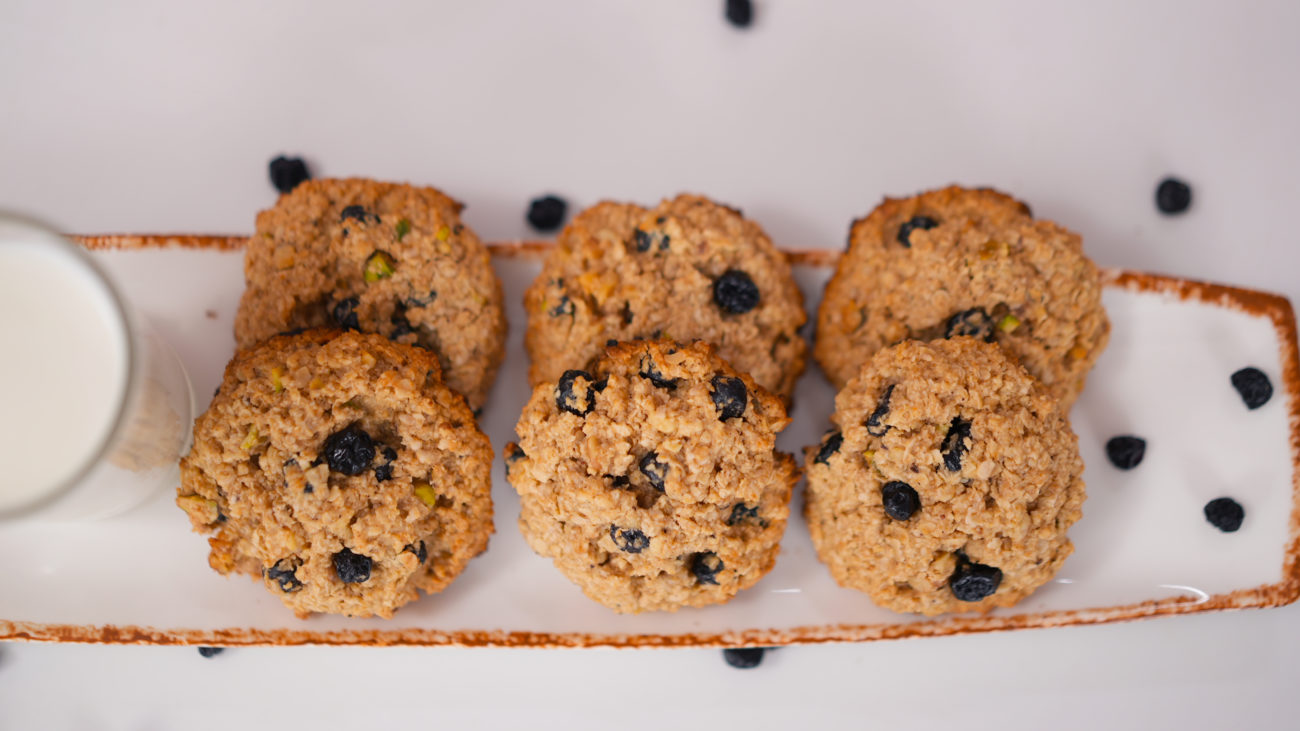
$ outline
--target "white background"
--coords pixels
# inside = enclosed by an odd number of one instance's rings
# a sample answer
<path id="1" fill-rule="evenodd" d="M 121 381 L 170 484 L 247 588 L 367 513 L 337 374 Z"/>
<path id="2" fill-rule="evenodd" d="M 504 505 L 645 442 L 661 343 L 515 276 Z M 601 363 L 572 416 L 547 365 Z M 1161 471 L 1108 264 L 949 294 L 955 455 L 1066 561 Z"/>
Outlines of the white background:
<path id="1" fill-rule="evenodd" d="M 274 202 L 265 162 L 280 152 L 304 154 L 318 176 L 354 174 L 435 184 L 468 203 L 467 220 L 489 241 L 524 236 L 523 212 L 529 197 L 554 190 L 581 207 L 606 196 L 649 202 L 682 189 L 697 190 L 742 207 L 785 247 L 839 247 L 851 221 L 888 194 L 903 195 L 952 181 L 994 184 L 1030 201 L 1036 213 L 1078 229 L 1098 263 L 1221 281 L 1300 296 L 1293 211 L 1300 180 L 1300 4 L 1284 2 L 870 3 L 789 0 L 758 3 L 758 23 L 746 33 L 730 28 L 713 0 L 388 3 L 68 3 L 7 0 L 0 5 L 0 206 L 34 213 L 72 231 L 247 232 L 255 211 Z M 642 725 L 764 727 L 1238 728 L 1295 727 L 1292 699 L 1300 676 L 1300 607 L 1106 626 L 780 650 L 751 672 L 728 669 L 715 651 L 517 651 L 438 648 L 248 648 L 203 661 L 192 648 L 0 645 L 0 728 L 432 727 L 634 728 Z M 1171 172 L 1194 185 L 1193 210 L 1179 218 L 1160 217 L 1151 202 L 1155 183 Z"/>

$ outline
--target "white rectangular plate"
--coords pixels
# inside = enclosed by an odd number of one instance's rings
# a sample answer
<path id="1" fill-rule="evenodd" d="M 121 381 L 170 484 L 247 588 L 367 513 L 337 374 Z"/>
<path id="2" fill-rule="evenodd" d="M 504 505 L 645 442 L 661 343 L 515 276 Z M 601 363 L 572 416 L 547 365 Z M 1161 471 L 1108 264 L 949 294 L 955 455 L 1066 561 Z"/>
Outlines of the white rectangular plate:
<path id="1" fill-rule="evenodd" d="M 623 617 L 586 598 L 554 568 L 527 548 L 515 525 L 519 503 L 497 460 L 492 473 L 497 526 L 489 547 L 447 590 L 403 607 L 391 620 L 317 616 L 301 621 L 247 576 L 222 577 L 207 567 L 207 545 L 166 493 L 125 516 L 89 524 L 28 523 L 0 528 L 0 555 L 7 556 L 0 602 L 0 639 L 165 644 L 438 644 L 524 646 L 768 645 L 864 640 L 1115 621 L 1155 615 L 1287 604 L 1300 595 L 1300 403 L 1295 321 L 1290 304 L 1278 296 L 1143 274 L 1110 272 L 1104 298 L 1113 326 L 1112 337 L 1071 417 L 1087 467 L 1085 517 L 1070 531 L 1077 549 L 1056 579 L 1011 610 L 928 619 L 897 614 L 875 607 L 864 594 L 838 587 L 817 559 L 796 503 L 775 570 L 727 605 Z M 176 348 L 189 369 L 200 408 L 205 407 L 233 350 L 232 319 L 243 285 L 240 237 L 155 237 L 85 238 L 128 295 Z M 499 456 L 528 395 L 522 293 L 540 267 L 537 245 L 494 246 L 494 263 L 505 285 L 511 327 L 506 360 L 481 422 Z M 797 386 L 792 424 L 779 438 L 781 448 L 798 455 L 828 428 L 834 392 L 814 365 Z M 1262 369 L 1276 385 L 1274 398 L 1250 412 L 1229 384 L 1229 374 L 1248 365 Z M 813 314 L 836 253 L 795 253 L 796 275 Z M 1103 452 L 1108 437 L 1132 433 L 1148 440 L 1147 457 L 1128 473 L 1112 467 Z M 1245 523 L 1235 534 L 1218 532 L 1201 515 L 1205 502 L 1226 494 L 1246 507 Z"/>

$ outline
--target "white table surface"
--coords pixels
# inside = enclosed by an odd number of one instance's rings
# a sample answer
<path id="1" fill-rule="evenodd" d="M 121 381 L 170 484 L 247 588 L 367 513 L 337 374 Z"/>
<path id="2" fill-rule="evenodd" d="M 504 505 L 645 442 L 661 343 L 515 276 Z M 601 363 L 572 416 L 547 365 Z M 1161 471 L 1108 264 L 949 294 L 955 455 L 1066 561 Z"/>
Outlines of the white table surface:
<path id="1" fill-rule="evenodd" d="M 353 174 L 434 183 L 468 203 L 467 220 L 488 240 L 527 236 L 522 214 L 530 197 L 554 190 L 579 208 L 606 196 L 648 202 L 686 188 L 739 205 L 785 247 L 842 246 L 848 223 L 887 194 L 901 195 L 954 181 L 1002 186 L 1081 234 L 1099 264 L 1204 278 L 1300 296 L 1300 248 L 1288 226 L 1300 185 L 1299 4 L 1293 2 L 883 3 L 777 0 L 759 3 L 757 24 L 746 33 L 730 28 L 713 0 L 629 1 L 285 3 L 56 2 L 9 0 L 0 5 L 0 207 L 35 213 L 70 231 L 247 232 L 256 211 L 274 202 L 265 163 L 279 152 L 305 155 L 317 176 Z M 729 727 L 1293 728 L 1300 663 L 1300 606 L 1092 627 L 780 650 L 753 671 L 732 670 L 715 650 L 527 651 L 439 648 L 239 648 L 205 661 L 191 648 L 0 644 L 0 729 L 379 728 L 453 723 L 457 728 L 623 728 L 725 724 Z M 1194 186 L 1193 209 L 1178 218 L 1161 217 L 1151 202 L 1156 182 L 1166 174 L 1180 175 Z"/>

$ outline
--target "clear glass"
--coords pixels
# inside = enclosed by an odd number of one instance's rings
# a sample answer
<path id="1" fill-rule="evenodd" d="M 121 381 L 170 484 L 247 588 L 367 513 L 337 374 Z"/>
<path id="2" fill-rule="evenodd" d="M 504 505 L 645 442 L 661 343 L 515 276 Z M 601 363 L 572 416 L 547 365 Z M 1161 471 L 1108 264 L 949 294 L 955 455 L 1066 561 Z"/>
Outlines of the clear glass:
<path id="1" fill-rule="evenodd" d="M 24 473 L 19 464 L 0 466 L 0 491 L 10 491 L 0 495 L 0 521 L 29 520 L 96 520 L 120 514 L 157 495 L 162 488 L 178 484 L 178 460 L 188 449 L 195 405 L 191 385 L 181 360 L 141 315 L 134 311 L 92 256 L 45 225 L 21 216 L 0 212 L 0 260 L 37 261 L 17 257 L 19 251 L 40 256 L 41 268 L 57 269 L 91 297 L 57 298 L 34 291 L 16 308 L 26 319 L 28 342 L 3 342 L 3 357 L 11 362 L 0 366 L 0 377 L 15 373 L 26 374 L 37 397 L 21 399 L 27 406 L 14 408 L 9 418 L 29 418 L 45 401 L 63 413 L 41 413 L 36 421 L 68 424 L 66 431 L 76 443 L 53 444 L 30 455 L 7 454 L 7 460 L 46 459 L 63 448 L 78 464 L 59 464 L 59 475 L 45 484 L 39 470 L 26 470 L 24 485 L 4 482 Z M 75 350 L 58 341 L 59 333 L 44 334 L 38 324 L 53 312 L 65 322 L 94 321 L 96 337 L 110 331 L 112 346 L 102 349 L 102 357 L 82 358 L 70 367 L 62 357 Z M 44 369 L 73 375 L 62 383 L 77 383 L 82 373 L 100 389 L 83 409 L 57 389 L 63 384 L 30 375 Z M 108 409 L 102 427 L 81 428 L 85 422 L 102 423 L 92 415 L 92 402 Z"/>

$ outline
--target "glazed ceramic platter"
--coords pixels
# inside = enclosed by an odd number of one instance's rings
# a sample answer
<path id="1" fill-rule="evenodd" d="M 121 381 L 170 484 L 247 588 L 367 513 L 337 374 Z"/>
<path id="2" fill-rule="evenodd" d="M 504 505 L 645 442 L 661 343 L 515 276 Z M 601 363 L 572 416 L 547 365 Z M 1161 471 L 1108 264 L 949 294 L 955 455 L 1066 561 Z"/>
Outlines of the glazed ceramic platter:
<path id="1" fill-rule="evenodd" d="M 1112 337 L 1071 417 L 1087 468 L 1088 495 L 1083 518 L 1070 532 L 1077 549 L 1055 580 L 1011 610 L 927 619 L 895 614 L 874 606 L 864 594 L 838 587 L 817 560 L 802 518 L 800 490 L 775 570 L 726 606 L 620 617 L 590 600 L 524 543 L 515 525 L 519 501 L 504 478 L 499 454 L 527 397 L 521 294 L 539 269 L 540 245 L 495 245 L 494 263 L 505 284 L 511 329 L 505 363 L 481 422 L 499 456 L 492 474 L 497 529 L 486 552 L 447 590 L 403 607 L 391 620 L 319 616 L 299 621 L 259 584 L 244 577 L 222 577 L 206 567 L 206 540 L 192 532 L 168 491 L 125 516 L 90 524 L 29 523 L 0 529 L 0 553 L 26 557 L 7 564 L 0 600 L 0 639 L 171 644 L 432 644 L 538 646 L 772 645 L 917 636 L 1113 621 L 1166 614 L 1287 604 L 1300 595 L 1300 377 L 1294 316 L 1286 299 L 1256 292 L 1135 273 L 1108 272 L 1104 301 L 1113 324 Z M 180 354 L 191 375 L 199 408 L 204 408 L 234 347 L 230 327 L 243 282 L 240 237 L 90 237 L 84 241 Z M 814 365 L 798 385 L 793 421 L 777 444 L 796 455 L 826 430 L 834 393 Z M 836 254 L 800 251 L 792 256 L 810 313 L 814 310 Z M 1249 365 L 1270 376 L 1276 395 L 1262 408 L 1249 411 L 1229 384 L 1229 374 Z M 1119 471 L 1105 459 L 1104 442 L 1119 433 L 1142 436 L 1148 444 L 1145 461 L 1133 471 Z M 1203 504 L 1219 496 L 1233 496 L 1247 511 L 1240 531 L 1224 534 L 1203 519 Z"/>

